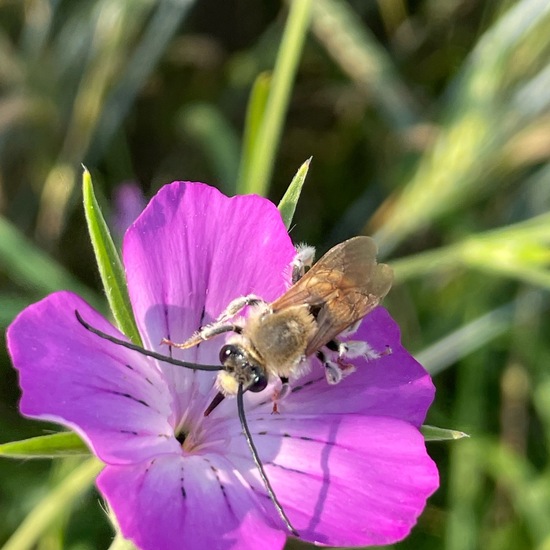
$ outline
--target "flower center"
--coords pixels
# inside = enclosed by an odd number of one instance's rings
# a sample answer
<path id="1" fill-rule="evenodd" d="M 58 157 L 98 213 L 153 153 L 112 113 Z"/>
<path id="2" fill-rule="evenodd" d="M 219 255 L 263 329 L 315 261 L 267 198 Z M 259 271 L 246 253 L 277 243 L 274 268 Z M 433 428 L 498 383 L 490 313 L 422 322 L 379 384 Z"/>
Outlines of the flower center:
<path id="1" fill-rule="evenodd" d="M 187 438 L 188 434 L 189 433 L 184 430 L 183 429 L 181 430 L 175 434 L 175 436 L 177 440 L 182 446 L 183 447 Z"/>
<path id="2" fill-rule="evenodd" d="M 180 422 L 174 434 L 178 442 L 179 442 L 184 453 L 192 454 L 196 454 L 205 447 L 205 429 L 200 420 L 194 422 L 188 416 Z"/>

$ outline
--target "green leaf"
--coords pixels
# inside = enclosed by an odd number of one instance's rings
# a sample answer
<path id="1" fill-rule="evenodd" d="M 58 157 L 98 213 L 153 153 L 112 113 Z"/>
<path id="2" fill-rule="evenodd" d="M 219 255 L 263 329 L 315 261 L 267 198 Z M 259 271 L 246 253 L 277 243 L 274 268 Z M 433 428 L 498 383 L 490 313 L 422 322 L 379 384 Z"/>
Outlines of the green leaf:
<path id="1" fill-rule="evenodd" d="M 298 203 L 304 182 L 308 172 L 312 157 L 304 162 L 297 172 L 280 202 L 278 207 L 284 222 L 287 229 L 289 229 L 293 219 L 297 203 Z"/>
<path id="2" fill-rule="evenodd" d="M 440 428 L 432 426 L 426 425 L 422 425 L 421 430 L 422 434 L 424 435 L 425 441 L 437 441 L 456 440 L 464 438 L 469 438 L 470 436 L 463 432 L 455 430 Z"/>
<path id="3" fill-rule="evenodd" d="M 59 433 L 6 443 L 0 445 L 0 457 L 21 459 L 38 458 L 57 458 L 73 456 L 86 456 L 91 454 L 87 446 L 77 434 L 72 432 L 62 432 Z"/>
<path id="4" fill-rule="evenodd" d="M 98 267 L 108 301 L 115 320 L 120 330 L 130 338 L 135 344 L 142 344 L 134 317 L 126 284 L 123 266 L 98 203 L 94 194 L 90 173 L 84 168 L 83 179 L 83 195 L 84 207 L 88 228 Z"/>
<path id="5" fill-rule="evenodd" d="M 86 461 L 76 468 L 40 500 L 2 548 L 2 550 L 25 550 L 34 548 L 45 531 L 49 529 L 59 516 L 65 513 L 69 509 L 80 499 L 82 494 L 89 489 L 104 465 L 98 460 L 94 458 Z"/>

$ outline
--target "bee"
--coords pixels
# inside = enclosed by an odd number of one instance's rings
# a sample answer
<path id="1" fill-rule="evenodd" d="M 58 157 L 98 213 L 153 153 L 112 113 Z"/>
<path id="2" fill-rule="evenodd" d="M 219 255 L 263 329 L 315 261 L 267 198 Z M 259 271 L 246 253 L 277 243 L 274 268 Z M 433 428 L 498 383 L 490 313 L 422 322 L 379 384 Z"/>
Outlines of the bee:
<path id="1" fill-rule="evenodd" d="M 390 267 L 376 262 L 377 246 L 371 238 L 360 236 L 348 240 L 332 248 L 312 266 L 314 251 L 311 247 L 299 248 L 291 267 L 292 286 L 271 304 L 255 295 L 242 296 L 232 301 L 214 322 L 201 328 L 182 344 L 164 338 L 162 343 L 182 349 L 190 348 L 221 334 L 233 332 L 219 351 L 220 365 L 201 365 L 179 360 L 141 347 L 98 330 L 85 321 L 79 313 L 74 311 L 79 323 L 91 332 L 111 342 L 164 362 L 195 370 L 217 372 L 216 385 L 218 392 L 204 413 L 206 417 L 228 396 L 236 396 L 238 415 L 248 447 L 266 490 L 280 517 L 291 534 L 299 536 L 278 500 L 266 474 L 246 420 L 243 396 L 246 391 L 255 393 L 263 391 L 272 379 L 280 378 L 281 388 L 275 396 L 273 410 L 278 413 L 276 403 L 288 393 L 290 379 L 301 375 L 307 370 L 309 357 L 316 356 L 324 366 L 327 380 L 334 385 L 354 369 L 344 360 L 360 356 L 372 359 L 384 354 L 372 349 L 366 342 L 340 341 L 337 337 L 353 334 L 361 320 L 378 305 L 389 291 L 393 281 L 393 273 Z M 248 315 L 238 317 L 248 306 L 250 310 Z"/>
<path id="2" fill-rule="evenodd" d="M 276 394 L 279 399 L 288 393 L 289 378 L 298 376 L 308 369 L 307 359 L 314 355 L 323 363 L 328 383 L 335 384 L 354 368 L 344 363 L 345 359 L 362 355 L 372 359 L 381 355 L 364 342 L 340 342 L 336 336 L 353 334 L 362 319 L 379 304 L 390 289 L 393 281 L 393 273 L 390 267 L 376 262 L 377 246 L 370 237 L 359 236 L 336 245 L 306 272 L 313 259 L 313 248 L 300 248 L 292 265 L 292 286 L 274 302 L 269 303 L 254 295 L 240 297 L 230 303 L 216 321 L 203 327 L 182 344 L 164 338 L 162 343 L 182 349 L 190 348 L 223 333 L 234 332 L 220 351 L 220 362 L 222 366 L 217 378 L 218 393 L 206 411 L 207 416 L 227 396 L 235 396 L 241 384 L 245 391 L 260 392 L 266 388 L 271 378 L 279 377 L 283 388 Z M 234 319 L 247 305 L 251 308 L 248 316 Z M 337 361 L 329 360 L 334 351 L 337 355 Z"/>

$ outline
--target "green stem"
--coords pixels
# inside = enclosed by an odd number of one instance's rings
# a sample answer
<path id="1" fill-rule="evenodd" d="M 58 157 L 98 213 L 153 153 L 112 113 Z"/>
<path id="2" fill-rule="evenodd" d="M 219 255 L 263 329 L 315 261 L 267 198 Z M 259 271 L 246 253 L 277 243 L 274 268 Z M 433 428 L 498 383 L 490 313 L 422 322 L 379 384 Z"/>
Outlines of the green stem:
<path id="1" fill-rule="evenodd" d="M 243 193 L 255 193 L 265 196 L 268 190 L 276 152 L 278 147 L 289 100 L 290 94 L 310 19 L 312 0 L 295 0 L 290 3 L 290 9 L 287 22 L 278 56 L 275 65 L 271 87 L 266 109 L 247 173 L 240 189 Z"/>

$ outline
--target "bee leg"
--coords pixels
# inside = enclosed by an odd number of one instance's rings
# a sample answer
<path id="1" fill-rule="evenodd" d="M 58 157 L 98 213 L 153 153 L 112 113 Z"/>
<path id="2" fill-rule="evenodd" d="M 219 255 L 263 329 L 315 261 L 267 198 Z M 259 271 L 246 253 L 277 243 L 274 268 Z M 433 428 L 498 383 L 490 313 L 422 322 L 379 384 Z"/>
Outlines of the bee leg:
<path id="1" fill-rule="evenodd" d="M 362 319 L 360 319 L 354 323 L 346 329 L 341 333 L 341 336 L 347 337 L 353 335 L 358 329 L 362 321 Z"/>
<path id="2" fill-rule="evenodd" d="M 241 311 L 247 306 L 266 305 L 268 304 L 265 301 L 256 295 L 250 294 L 251 295 L 242 296 L 237 298 L 230 302 L 223 312 L 219 315 L 214 324 L 222 323 L 233 317 Z"/>
<path id="3" fill-rule="evenodd" d="M 300 244 L 296 246 L 296 254 L 291 264 L 292 276 L 292 284 L 295 284 L 298 280 L 302 278 L 306 271 L 306 269 L 312 266 L 315 255 L 315 248 L 304 244 Z"/>
<path id="4" fill-rule="evenodd" d="M 317 357 L 321 362 L 325 370 L 325 374 L 327 381 L 330 385 L 336 385 L 343 379 L 344 375 L 344 371 L 341 365 L 333 361 L 329 360 L 325 354 L 320 349 L 316 354 Z"/>
<path id="5" fill-rule="evenodd" d="M 213 323 L 213 324 L 202 327 L 199 331 L 192 335 L 189 339 L 182 343 L 177 343 L 165 338 L 162 339 L 161 343 L 181 349 L 187 349 L 195 346 L 213 337 L 226 332 L 234 332 L 238 334 L 242 333 L 242 326 L 236 323 L 224 323 L 226 324 Z"/>
<path id="6" fill-rule="evenodd" d="M 177 343 L 165 338 L 160 343 L 183 349 L 187 349 L 195 346 L 213 337 L 226 332 L 234 332 L 240 334 L 242 331 L 242 326 L 238 323 L 228 323 L 228 320 L 237 314 L 247 306 L 263 305 L 267 307 L 267 303 L 256 295 L 249 295 L 240 297 L 232 301 L 213 323 L 203 326 L 188 339 L 182 343 Z"/>
<path id="7" fill-rule="evenodd" d="M 381 353 L 375 350 L 365 341 L 347 341 L 347 342 L 338 342 L 338 353 L 340 358 L 347 357 L 345 358 L 351 359 L 359 357 L 364 357 L 367 361 L 379 359 L 385 353 Z"/>
<path id="8" fill-rule="evenodd" d="M 286 377 L 280 377 L 281 385 L 280 389 L 276 389 L 272 395 L 273 407 L 272 414 L 279 414 L 278 406 L 278 402 L 284 399 L 290 392 L 291 388 L 290 389 L 289 379 Z"/>
<path id="9" fill-rule="evenodd" d="M 379 358 L 392 353 L 391 347 L 386 346 L 385 350 L 381 352 L 376 351 L 367 342 L 350 340 L 351 341 L 342 342 L 336 339 L 334 339 L 325 345 L 332 351 L 338 352 L 339 360 L 341 360 L 345 358 L 350 359 L 361 357 L 365 358 L 368 361 L 379 359 Z"/>

